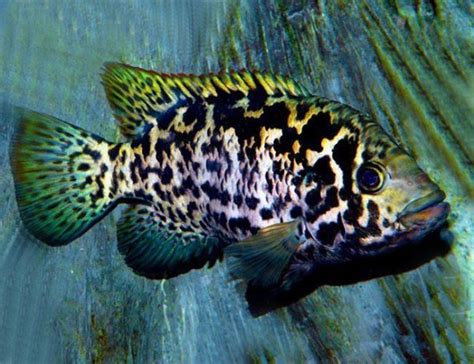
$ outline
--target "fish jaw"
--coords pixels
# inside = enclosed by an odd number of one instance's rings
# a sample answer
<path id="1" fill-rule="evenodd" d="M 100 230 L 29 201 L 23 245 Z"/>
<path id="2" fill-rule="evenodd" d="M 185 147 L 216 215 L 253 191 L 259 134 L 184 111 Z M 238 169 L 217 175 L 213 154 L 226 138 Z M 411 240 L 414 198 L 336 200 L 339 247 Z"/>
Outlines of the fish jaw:
<path id="1" fill-rule="evenodd" d="M 407 240 L 418 240 L 429 232 L 438 228 L 446 221 L 450 211 L 450 205 L 444 201 L 446 194 L 438 189 L 420 198 L 413 201 L 405 207 L 405 208 L 399 215 L 398 220 L 402 226 L 408 230 L 407 236 Z"/>

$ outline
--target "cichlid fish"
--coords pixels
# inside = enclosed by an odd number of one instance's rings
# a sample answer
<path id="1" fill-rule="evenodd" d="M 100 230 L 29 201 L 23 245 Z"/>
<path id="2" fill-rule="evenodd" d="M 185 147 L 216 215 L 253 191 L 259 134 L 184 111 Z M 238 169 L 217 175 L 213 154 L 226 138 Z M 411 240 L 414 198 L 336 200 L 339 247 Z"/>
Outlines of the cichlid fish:
<path id="1" fill-rule="evenodd" d="M 130 203 L 117 225 L 118 247 L 128 265 L 139 275 L 156 279 L 169 278 L 214 263 L 225 255 L 233 258 L 231 268 L 240 277 L 256 286 L 264 288 L 288 285 L 319 264 L 350 261 L 358 257 L 383 253 L 419 239 L 444 223 L 450 210 L 444 194 L 417 165 L 413 158 L 393 141 L 374 120 L 346 105 L 309 94 L 303 87 L 284 77 L 243 71 L 201 76 L 163 74 L 119 64 L 107 64 L 102 76 L 107 97 L 124 138 L 124 142 L 112 143 L 73 125 L 49 116 L 24 110 L 13 138 L 11 161 L 19 210 L 24 224 L 35 237 L 51 246 L 65 245 L 82 235 L 120 203 Z"/>

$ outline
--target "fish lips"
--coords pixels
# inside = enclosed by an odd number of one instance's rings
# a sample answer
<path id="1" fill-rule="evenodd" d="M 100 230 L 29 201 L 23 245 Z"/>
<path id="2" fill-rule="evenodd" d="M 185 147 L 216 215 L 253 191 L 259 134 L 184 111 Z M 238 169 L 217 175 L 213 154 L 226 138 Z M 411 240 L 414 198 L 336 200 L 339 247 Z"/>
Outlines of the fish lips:
<path id="1" fill-rule="evenodd" d="M 420 231 L 421 230 L 433 230 L 442 224 L 447 218 L 450 211 L 450 204 L 443 202 L 446 197 L 445 193 L 439 189 L 421 198 L 415 200 L 408 204 L 403 211 L 399 214 L 398 219 L 399 222 L 408 229 Z"/>

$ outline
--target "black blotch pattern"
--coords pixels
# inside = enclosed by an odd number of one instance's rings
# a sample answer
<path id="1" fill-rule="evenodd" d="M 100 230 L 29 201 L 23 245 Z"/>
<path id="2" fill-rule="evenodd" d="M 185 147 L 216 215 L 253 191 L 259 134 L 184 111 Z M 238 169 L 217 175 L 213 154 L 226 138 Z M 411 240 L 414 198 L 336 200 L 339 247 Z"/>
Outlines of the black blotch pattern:
<path id="1" fill-rule="evenodd" d="M 378 227 L 377 221 L 380 215 L 378 206 L 374 201 L 370 200 L 367 204 L 367 208 L 369 212 L 369 221 L 367 225 L 367 234 L 374 236 L 379 236 L 381 235 L 381 231 L 379 225 Z"/>
<path id="2" fill-rule="evenodd" d="M 173 173 L 172 169 L 168 166 L 166 166 L 163 171 L 163 172 L 161 176 L 161 182 L 164 184 L 169 184 L 171 181 L 173 177 Z"/>
<path id="3" fill-rule="evenodd" d="M 332 246 L 334 242 L 335 238 L 339 231 L 339 224 L 335 222 L 332 222 L 328 223 L 322 223 L 319 228 L 316 237 L 321 244 L 328 246 Z"/>
<path id="4" fill-rule="evenodd" d="M 300 143 L 302 150 L 311 149 L 319 152 L 322 151 L 322 147 L 321 143 L 324 138 L 332 139 L 336 136 L 340 129 L 340 125 L 331 123 L 331 120 L 329 112 L 320 112 L 319 114 L 313 115 L 303 128 L 300 137 Z"/>
<path id="5" fill-rule="evenodd" d="M 244 141 L 254 138 L 257 144 L 261 144 L 260 131 L 262 127 L 282 129 L 283 130 L 287 129 L 287 122 L 289 115 L 289 110 L 284 102 L 278 102 L 270 106 L 264 106 L 267 95 L 254 92 L 249 97 L 250 103 L 249 107 L 252 111 L 252 107 L 259 105 L 254 109 L 260 109 L 263 107 L 263 115 L 259 118 L 246 118 L 244 115 L 244 110 L 240 108 L 233 108 L 233 103 L 220 102 L 216 103 L 214 111 L 216 126 L 217 130 L 221 126 L 226 129 L 230 128 L 234 128 L 240 145 L 244 145 Z M 251 148 L 245 152 L 253 152 L 255 151 Z M 285 147 L 286 148 L 291 148 L 291 144 Z M 289 128 L 288 131 L 294 130 Z"/>
<path id="6" fill-rule="evenodd" d="M 305 116 L 309 110 L 310 106 L 310 104 L 301 102 L 299 102 L 296 107 L 296 117 L 298 120 L 302 120 Z"/>
<path id="7" fill-rule="evenodd" d="M 309 208 L 315 208 L 321 201 L 320 189 L 318 188 L 314 188 L 308 192 L 305 198 L 305 201 Z"/>
<path id="8" fill-rule="evenodd" d="M 83 153 L 88 155 L 92 157 L 92 158 L 96 163 L 101 157 L 101 156 L 100 152 L 97 151 L 92 149 L 87 145 L 83 147 Z"/>
<path id="9" fill-rule="evenodd" d="M 141 143 L 142 151 L 144 156 L 148 156 L 150 153 L 150 146 L 151 148 L 150 141 L 150 136 L 148 133 L 141 138 Z"/>
<path id="10" fill-rule="evenodd" d="M 78 170 L 81 171 L 88 171 L 90 169 L 90 165 L 86 163 L 82 163 L 78 166 Z"/>
<path id="11" fill-rule="evenodd" d="M 246 204 L 250 209 L 255 210 L 257 208 L 258 204 L 260 201 L 259 199 L 252 196 L 253 197 L 246 197 L 245 200 Z"/>
<path id="12" fill-rule="evenodd" d="M 210 172 L 215 172 L 220 173 L 221 169 L 222 166 L 220 162 L 215 160 L 207 160 L 206 163 L 206 169 Z"/>
<path id="13" fill-rule="evenodd" d="M 241 208 L 239 207 L 241 206 L 243 202 L 243 198 L 242 195 L 238 194 L 237 194 L 233 196 L 233 201 L 237 206 L 237 207 Z"/>
<path id="14" fill-rule="evenodd" d="M 260 216 L 261 216 L 263 220 L 267 220 L 272 218 L 273 216 L 272 210 L 271 210 L 267 208 L 262 208 L 260 211 Z"/>
<path id="15" fill-rule="evenodd" d="M 118 155 L 121 145 L 122 144 L 117 144 L 109 150 L 108 153 L 110 160 L 112 160 L 112 161 L 116 159 Z"/>
<path id="16" fill-rule="evenodd" d="M 230 218 L 229 221 L 229 227 L 232 232 L 237 233 L 238 233 L 238 229 L 239 230 L 244 233 L 250 230 L 251 226 L 250 221 L 245 217 L 241 217 L 237 218 Z"/>
<path id="17" fill-rule="evenodd" d="M 331 168 L 330 161 L 330 156 L 324 156 L 317 161 L 314 165 L 312 169 L 314 172 L 314 176 L 318 183 L 325 185 L 330 185 L 334 184 L 335 180 L 335 174 Z"/>
<path id="18" fill-rule="evenodd" d="M 302 214 L 302 210 L 300 206 L 294 206 L 290 211 L 290 217 L 294 219 L 300 217 Z"/>
<path id="19" fill-rule="evenodd" d="M 100 167 L 102 177 L 104 174 L 105 176 L 105 174 L 108 170 L 108 168 L 106 164 L 104 163 L 102 163 Z"/>
<path id="20" fill-rule="evenodd" d="M 212 185 L 207 181 L 205 183 L 201 185 L 201 188 L 204 193 L 207 194 L 210 200 L 217 199 L 219 199 L 219 191 L 217 187 Z"/>
<path id="21" fill-rule="evenodd" d="M 357 147 L 357 141 L 354 139 L 343 138 L 334 147 L 333 153 L 333 157 L 335 161 L 339 166 L 343 174 L 343 185 L 340 193 L 342 199 L 347 199 L 352 192 L 352 173 Z"/>
<path id="22" fill-rule="evenodd" d="M 227 228 L 227 217 L 225 213 L 223 212 L 221 212 L 219 216 L 218 220 L 219 226 L 220 224 L 223 228 Z"/>
<path id="23" fill-rule="evenodd" d="M 352 195 L 350 199 L 348 201 L 348 206 L 346 211 L 345 211 L 343 216 L 345 221 L 354 226 L 358 226 L 359 225 L 357 220 L 363 214 L 362 201 L 361 196 L 359 195 Z"/>

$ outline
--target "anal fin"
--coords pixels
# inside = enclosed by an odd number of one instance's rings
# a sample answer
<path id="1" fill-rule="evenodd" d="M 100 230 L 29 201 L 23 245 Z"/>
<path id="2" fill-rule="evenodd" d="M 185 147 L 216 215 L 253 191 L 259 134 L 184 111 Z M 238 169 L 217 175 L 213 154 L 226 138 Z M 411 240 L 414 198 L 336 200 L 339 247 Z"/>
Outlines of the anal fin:
<path id="1" fill-rule="evenodd" d="M 219 238 L 193 233 L 184 232 L 177 230 L 172 231 L 168 228 L 166 223 L 161 220 L 153 206 L 145 205 L 130 205 L 117 223 L 117 231 L 118 249 L 123 256 L 127 265 L 137 274 L 154 279 L 170 278 L 187 272 L 192 269 L 202 268 L 207 262 L 209 267 L 213 266 L 217 260 L 222 257 L 223 242 Z"/>
<path id="2" fill-rule="evenodd" d="M 275 224 L 262 229 L 255 235 L 243 241 L 232 244 L 224 249 L 225 255 L 233 258 L 230 263 L 230 269 L 232 273 L 256 286 L 266 288 L 274 286 L 279 283 L 282 273 L 289 263 L 290 259 L 297 247 L 296 230 L 299 222 L 295 220 L 290 222 Z"/>

